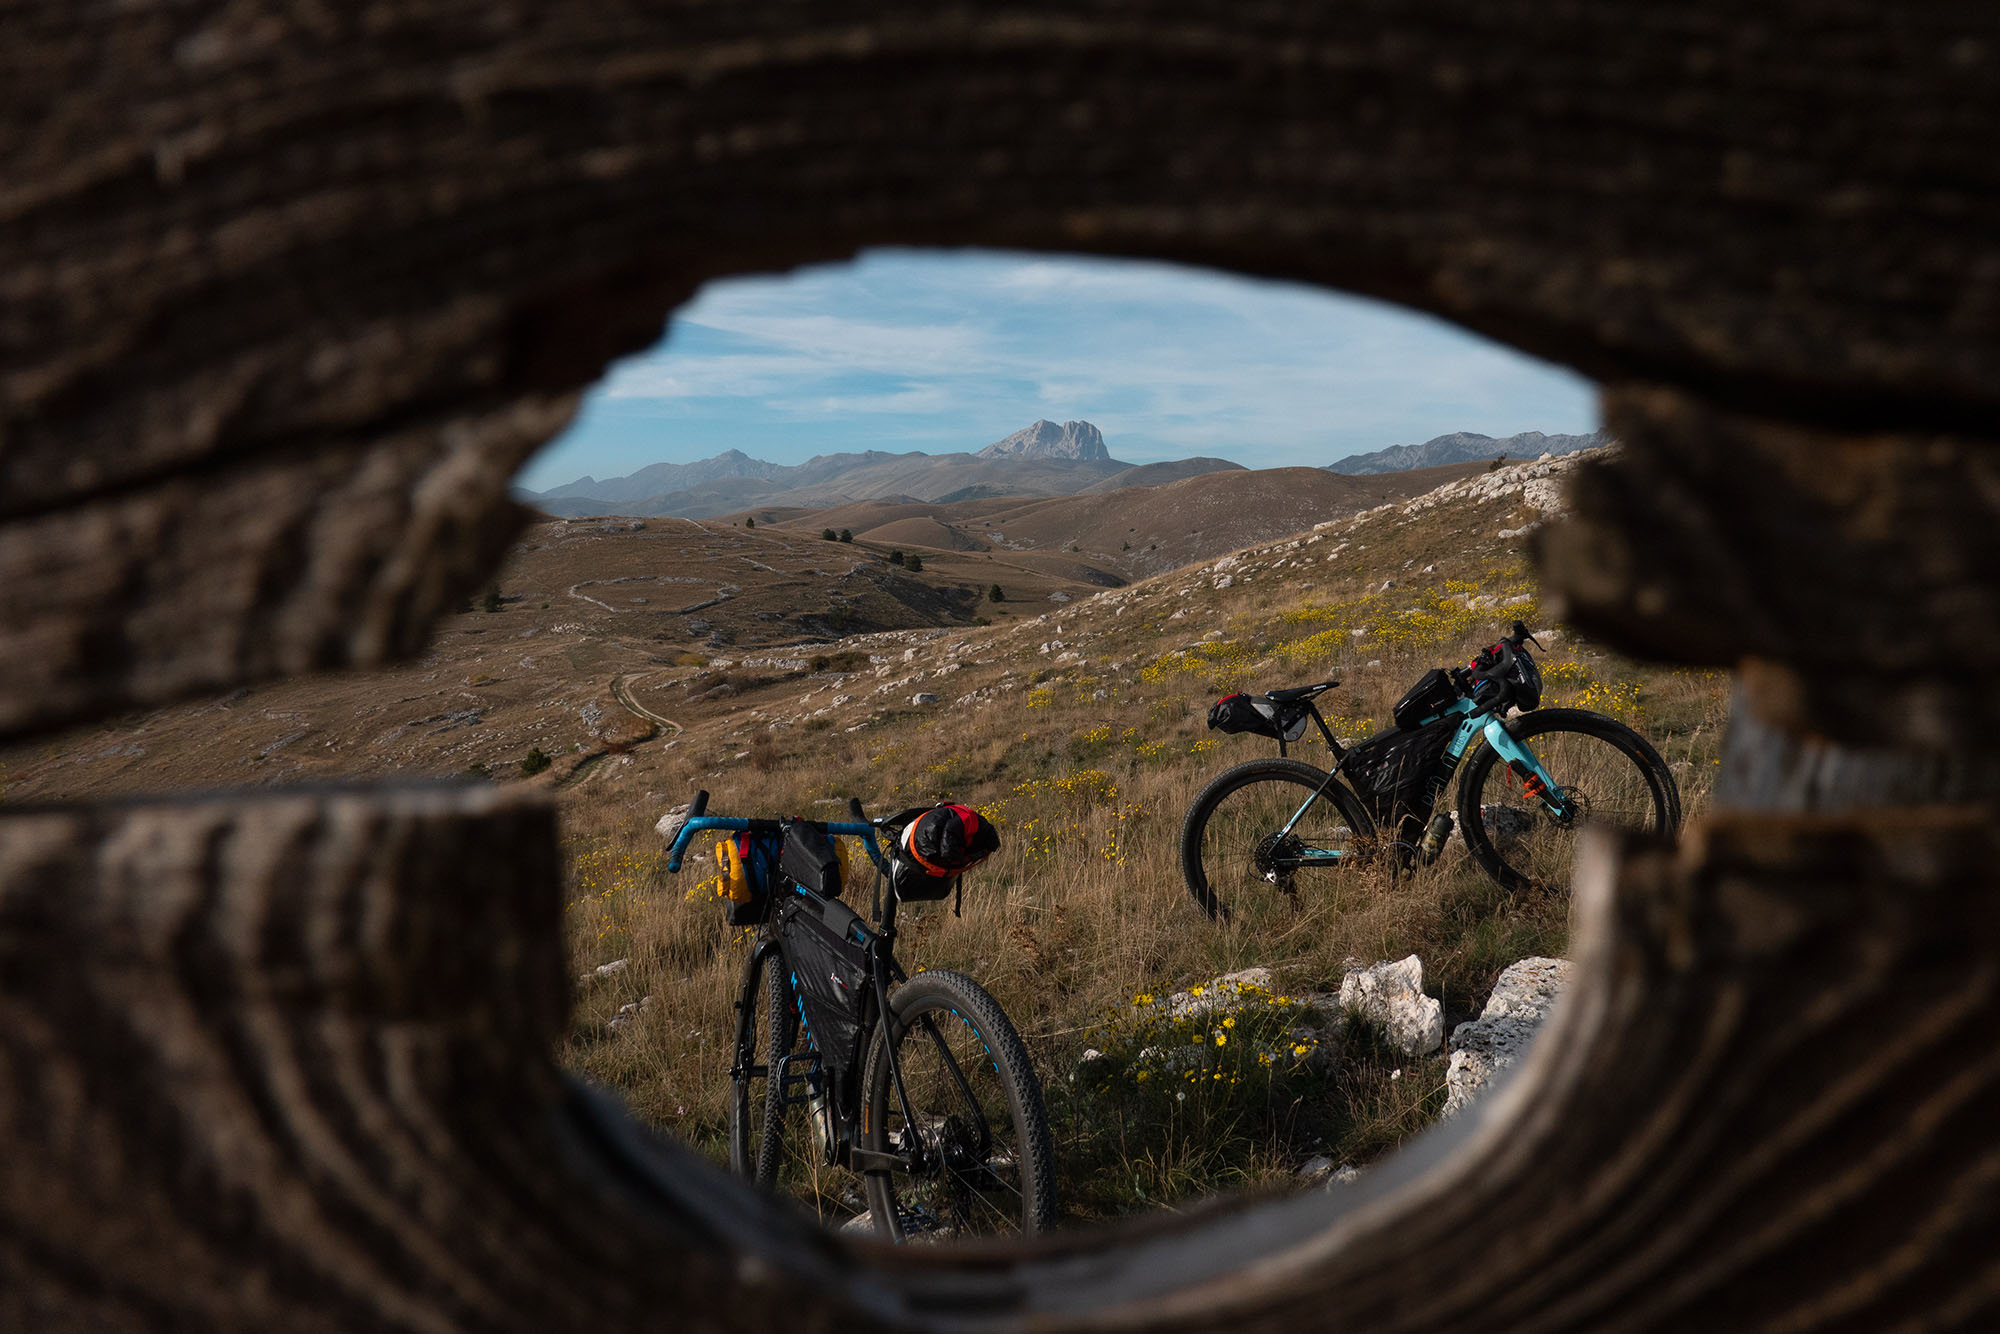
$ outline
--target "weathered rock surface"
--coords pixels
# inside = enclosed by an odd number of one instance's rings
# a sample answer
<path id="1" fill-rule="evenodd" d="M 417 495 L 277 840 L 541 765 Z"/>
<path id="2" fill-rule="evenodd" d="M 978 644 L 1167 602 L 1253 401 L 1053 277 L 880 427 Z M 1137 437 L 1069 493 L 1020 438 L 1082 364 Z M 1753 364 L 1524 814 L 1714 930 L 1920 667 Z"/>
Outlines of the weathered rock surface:
<path id="1" fill-rule="evenodd" d="M 1568 960 L 1531 956 L 1504 969 L 1479 1018 L 1459 1024 L 1451 1036 L 1452 1052 L 1447 1072 L 1447 1099 L 1443 1115 L 1454 1115 L 1477 1097 L 1497 1074 L 1518 1062 L 1552 1005 L 1570 981 L 1572 966 Z"/>
<path id="2" fill-rule="evenodd" d="M 1369 967 L 1350 970 L 1343 979 L 1338 1001 L 1341 1007 L 1383 1027 L 1393 1045 L 1411 1055 L 1425 1055 L 1438 1049 L 1444 1041 L 1442 1003 L 1424 993 L 1423 964 L 1415 954 L 1398 961 L 1377 963 Z"/>
<path id="3" fill-rule="evenodd" d="M 986 459 L 1003 458 L 1046 458 L 1103 461 L 1110 457 L 1099 428 L 1086 421 L 1070 421 L 1059 425 L 1043 418 L 979 451 L 977 457 Z"/>

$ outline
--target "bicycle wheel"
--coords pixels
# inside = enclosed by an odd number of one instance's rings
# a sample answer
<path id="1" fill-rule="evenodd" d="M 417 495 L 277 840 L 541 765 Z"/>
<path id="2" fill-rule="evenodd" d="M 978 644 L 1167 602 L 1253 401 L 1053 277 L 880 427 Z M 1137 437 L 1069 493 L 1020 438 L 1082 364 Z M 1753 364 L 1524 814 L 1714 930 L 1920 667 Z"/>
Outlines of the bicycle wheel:
<path id="1" fill-rule="evenodd" d="M 1677 784 L 1663 760 L 1643 737 L 1615 719 L 1583 710 L 1549 709 L 1521 716 L 1506 724 L 1513 735 L 1534 753 L 1576 813 L 1570 821 L 1558 821 L 1489 745 L 1480 747 L 1461 772 L 1457 801 L 1459 827 L 1471 854 L 1497 883 L 1512 891 L 1534 886 L 1568 889 L 1578 832 L 1585 825 L 1607 826 L 1664 838 L 1676 835 L 1682 818 Z"/>
<path id="2" fill-rule="evenodd" d="M 900 1159 L 897 1170 L 867 1172 L 863 1179 L 877 1234 L 899 1241 L 1032 1234 L 1051 1228 L 1055 1217 L 1055 1183 L 1052 1139 L 1041 1088 L 1015 1029 L 992 997 L 970 979 L 951 971 L 924 972 L 899 987 L 890 998 L 890 1016 L 878 1029 L 866 1066 L 860 1139 L 865 1148 Z M 888 1057 L 892 1043 L 908 1104 L 899 1096 Z"/>
<path id="3" fill-rule="evenodd" d="M 775 1077 L 795 1043 L 798 1024 L 785 962 L 775 949 L 760 945 L 749 958 L 739 998 L 730 1113 L 732 1171 L 768 1189 L 776 1187 L 782 1158 L 785 1107 L 780 1080 Z"/>
<path id="4" fill-rule="evenodd" d="M 1213 919 L 1224 922 L 1249 909 L 1285 904 L 1302 884 L 1332 880 L 1347 864 L 1364 857 L 1375 830 L 1372 821 L 1350 789 L 1337 781 L 1327 786 L 1327 772 L 1291 759 L 1267 759 L 1240 764 L 1215 777 L 1194 800 L 1185 816 L 1181 837 L 1181 864 L 1192 899 Z"/>

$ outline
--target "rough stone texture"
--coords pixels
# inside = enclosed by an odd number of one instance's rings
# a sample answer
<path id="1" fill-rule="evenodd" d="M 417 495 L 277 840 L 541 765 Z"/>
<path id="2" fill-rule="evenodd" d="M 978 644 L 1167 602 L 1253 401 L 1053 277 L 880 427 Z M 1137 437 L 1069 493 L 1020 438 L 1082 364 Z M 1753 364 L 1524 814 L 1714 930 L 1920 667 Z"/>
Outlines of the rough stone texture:
<path id="1" fill-rule="evenodd" d="M 1623 648 L 1739 667 L 1747 712 L 1711 818 L 1674 858 L 1596 848 L 1578 881 L 1577 980 L 1525 1062 L 1521 1096 L 1487 1101 L 1348 1190 L 1055 1239 L 1025 1253 L 886 1255 L 811 1233 L 562 1082 L 548 1060 L 564 987 L 552 822 L 534 807 L 453 808 L 401 790 L 8 813 L 0 871 L 0 1327 L 86 1329 L 857 1329 L 1601 1330 L 1966 1328 L 2000 1324 L 1994 1124 L 2000 1117 L 2000 852 L 1985 738 L 1993 733 L 1995 440 L 2000 438 L 2000 10 L 1817 0 L 1250 7 L 1192 0 L 981 7 L 738 4 L 66 5 L 40 0 L 9 13 L 0 125 L 0 733 L 15 735 L 274 674 L 414 652 L 432 615 L 484 579 L 515 520 L 501 474 L 706 276 L 841 257 L 863 243 L 977 243 L 1150 255 L 1344 287 L 1426 308 L 1601 378 L 1623 457 L 1577 477 L 1571 523 L 1544 529 L 1543 561 L 1582 624 Z"/>
<path id="2" fill-rule="evenodd" d="M 1329 14 L 1166 0 L 1114 9 L 1078 2 L 995 12 L 897 5 L 512 7 L 429 0 L 385 10 L 300 12 L 256 4 L 30 9 L 12 34 L 0 168 L 0 256 L 8 314 L 0 332 L 0 516 L 88 515 L 88 506 L 197 474 L 214 494 L 267 467 L 298 467 L 302 494 L 329 442 L 368 450 L 344 469 L 426 475 L 456 437 L 536 399 L 561 407 L 617 353 L 637 348 L 705 274 L 840 256 L 862 242 L 935 240 L 1123 251 L 1279 273 L 1417 304 L 1614 382 L 1683 382 L 1734 408 L 1836 424 L 1989 432 L 2000 391 L 2000 165 L 1988 151 L 2000 90 L 1987 67 L 2000 19 L 1890 7 L 1682 5 L 1668 17 L 1622 5 L 1445 4 L 1416 15 L 1383 0 Z M 297 606 L 307 646 L 236 657 L 243 678 L 404 652 L 437 604 L 405 595 L 398 637 L 345 637 L 303 611 L 361 600 L 389 539 L 374 536 L 342 578 L 264 547 L 213 556 L 209 578 Z M 77 684 L 62 692 L 0 672 L 0 727 L 40 726 L 213 687 L 215 653 L 183 665 L 163 642 L 126 653 L 87 629 Z M 511 431 L 486 461 L 485 502 L 462 519 L 482 533 L 511 522 L 497 481 L 553 422 Z M 145 588 L 105 576 L 80 588 L 69 614 L 87 628 L 145 615 Z M 462 592 L 499 548 L 456 541 L 437 584 Z M 1613 419 L 1620 437 L 1649 432 L 1651 408 Z M 0 589 L 33 583 L 20 560 L 0 563 Z M 0 613 L 9 628 L 48 614 L 39 603 Z"/>
<path id="3" fill-rule="evenodd" d="M 1339 995 L 1339 1005 L 1382 1027 L 1393 1045 L 1412 1056 L 1423 1056 L 1438 1049 L 1444 1041 L 1442 1004 L 1435 998 L 1425 995 L 1423 965 L 1415 954 L 1396 962 L 1379 962 L 1364 969 L 1351 969 L 1344 975 Z"/>
<path id="4" fill-rule="evenodd" d="M 1570 981 L 1573 968 L 1568 960 L 1534 957 L 1515 962 L 1502 971 L 1478 1019 L 1459 1023 L 1450 1036 L 1451 1055 L 1447 1071 L 1447 1095 L 1443 1115 L 1454 1116 L 1481 1094 L 1494 1076 L 1516 1064 L 1541 1025 L 1549 1009 Z"/>
<path id="5" fill-rule="evenodd" d="M 1166 1015 L 1175 1019 L 1211 1014 L 1228 1013 L 1250 1003 L 1246 996 L 1271 990 L 1273 978 L 1269 968 L 1259 966 L 1222 975 L 1197 986 L 1170 994 L 1161 1003 Z"/>
<path id="6" fill-rule="evenodd" d="M 1967 737 L 2000 723 L 2000 705 L 1973 664 L 2000 659 L 2000 545 L 1990 535 L 2000 500 L 2000 452 L 1987 437 L 1911 433 L 1853 436 L 1722 412 L 1671 390 L 1626 388 L 1606 392 L 1607 415 L 1626 446 L 1614 463 L 1585 461 L 1573 475 L 1574 522 L 1543 530 L 1542 559 L 1549 572 L 1556 613 L 1583 628 L 1669 660 L 1722 666 L 1749 662 L 1742 684 L 1761 715 L 1791 732 L 1818 732 L 1848 744 L 1976 752 Z"/>

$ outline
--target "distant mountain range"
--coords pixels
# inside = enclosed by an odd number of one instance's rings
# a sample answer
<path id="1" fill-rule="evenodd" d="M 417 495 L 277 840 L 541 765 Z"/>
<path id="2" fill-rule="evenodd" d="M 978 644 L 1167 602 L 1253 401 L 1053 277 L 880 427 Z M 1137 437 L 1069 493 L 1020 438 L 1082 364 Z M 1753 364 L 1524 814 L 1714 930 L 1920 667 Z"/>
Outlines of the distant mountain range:
<path id="1" fill-rule="evenodd" d="M 586 476 L 544 492 L 516 491 L 521 501 L 560 518 L 602 514 L 706 518 L 764 510 L 819 510 L 862 502 L 952 504 L 1002 498 L 1045 498 L 1099 494 L 1129 487 L 1166 485 L 1209 473 L 1244 471 L 1241 465 L 1222 458 L 1203 457 L 1135 466 L 1110 457 L 1100 429 L 1086 421 L 1038 421 L 972 454 L 868 451 L 817 456 L 800 465 L 776 465 L 733 449 L 696 463 L 656 463 L 623 477 L 602 479 Z M 1532 431 L 1500 439 L 1467 431 L 1342 459 L 1322 471 L 1347 475 L 1373 475 L 1489 461 L 1503 454 L 1513 460 L 1532 459 L 1544 453 L 1565 454 L 1611 442 L 1607 432 L 1585 435 L 1550 435 Z"/>
<path id="2" fill-rule="evenodd" d="M 800 465 L 778 465 L 753 458 L 735 449 L 691 464 L 657 463 L 624 477 L 601 479 L 587 476 L 544 492 L 518 491 L 521 500 L 551 514 L 566 517 L 607 513 L 702 518 L 768 507 L 818 509 L 869 500 L 950 503 L 1000 497 L 1056 497 L 1140 485 L 1158 485 L 1209 472 L 1241 469 L 1241 465 L 1214 457 L 1136 466 L 1111 458 L 1098 428 L 1085 420 L 1059 424 L 1040 420 L 977 452 L 938 455 L 873 451 L 817 456 Z"/>
<path id="3" fill-rule="evenodd" d="M 1392 446 L 1375 452 L 1348 456 L 1325 467 L 1327 471 L 1348 475 L 1373 475 L 1415 469 L 1487 461 L 1503 455 L 1513 461 L 1533 460 L 1544 453 L 1563 455 L 1612 443 L 1611 434 L 1602 430 L 1587 435 L 1545 434 L 1534 430 L 1499 439 L 1474 432 L 1457 432 L 1436 437 L 1421 444 Z"/>

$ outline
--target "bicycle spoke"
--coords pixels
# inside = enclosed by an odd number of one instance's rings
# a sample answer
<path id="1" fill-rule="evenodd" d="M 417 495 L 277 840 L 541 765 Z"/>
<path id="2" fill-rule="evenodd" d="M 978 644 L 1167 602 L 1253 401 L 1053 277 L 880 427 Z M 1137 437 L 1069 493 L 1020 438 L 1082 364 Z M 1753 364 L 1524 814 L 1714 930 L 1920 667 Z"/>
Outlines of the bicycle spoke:
<path id="1" fill-rule="evenodd" d="M 1643 834 L 1661 833 L 1669 817 L 1646 767 L 1617 736 L 1615 725 L 1589 714 L 1572 722 L 1531 715 L 1520 735 L 1556 786 L 1554 794 L 1544 794 L 1539 780 L 1525 779 L 1504 763 L 1492 762 L 1484 769 L 1478 792 L 1465 794 L 1477 801 L 1481 829 L 1501 868 L 1527 883 L 1566 889 L 1572 872 L 1577 842 L 1586 827 L 1607 827 Z M 1552 795 L 1569 811 L 1569 819 L 1558 819 L 1550 812 L 1546 795 Z"/>
<path id="2" fill-rule="evenodd" d="M 885 1109 L 891 1122 L 886 1138 L 909 1162 L 911 1171 L 892 1180 L 894 1211 L 905 1234 L 942 1239 L 953 1236 L 1019 1233 L 1029 1208 L 1020 1158 L 1019 1129 L 1010 1106 L 1005 1079 L 976 1027 L 954 1009 L 941 1006 L 920 1015 L 905 1029 L 899 1049 L 904 1087 L 918 1119 L 904 1124 L 900 1107 L 888 1099 Z"/>
<path id="3" fill-rule="evenodd" d="M 1187 818 L 1182 837 L 1183 869 L 1196 902 L 1217 919 L 1251 927 L 1273 916 L 1284 921 L 1296 914 L 1300 892 L 1321 892 L 1340 881 L 1345 864 L 1360 852 L 1353 826 L 1330 795 L 1321 792 L 1326 775 L 1303 764 L 1281 761 L 1241 766 L 1218 778 L 1196 801 Z"/>

